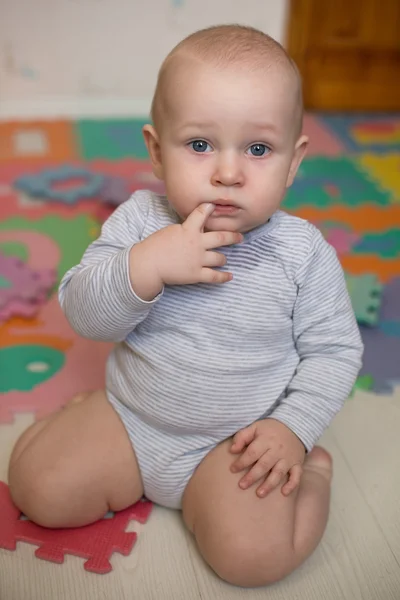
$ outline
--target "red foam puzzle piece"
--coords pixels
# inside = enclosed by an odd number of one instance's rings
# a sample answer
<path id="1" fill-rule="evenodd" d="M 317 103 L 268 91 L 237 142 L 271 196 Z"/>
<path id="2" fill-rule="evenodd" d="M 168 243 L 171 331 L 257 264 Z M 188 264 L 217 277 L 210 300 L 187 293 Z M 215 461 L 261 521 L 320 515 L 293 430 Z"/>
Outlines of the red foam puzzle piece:
<path id="1" fill-rule="evenodd" d="M 12 502 L 8 487 L 5 483 L 0 481 L 0 549 L 15 550 L 18 540 L 40 546 L 35 552 L 36 557 L 57 563 L 63 563 L 66 553 L 87 559 L 83 567 L 88 571 L 100 574 L 108 573 L 113 569 L 109 560 L 114 551 L 126 556 L 130 553 L 137 539 L 137 533 L 124 531 L 130 520 L 135 520 L 143 524 L 149 519 L 153 504 L 145 499 L 122 511 L 115 513 L 113 517 L 100 520 L 90 525 L 78 528 L 66 529 L 48 529 L 37 525 L 27 520 L 20 520 L 21 513 Z"/>

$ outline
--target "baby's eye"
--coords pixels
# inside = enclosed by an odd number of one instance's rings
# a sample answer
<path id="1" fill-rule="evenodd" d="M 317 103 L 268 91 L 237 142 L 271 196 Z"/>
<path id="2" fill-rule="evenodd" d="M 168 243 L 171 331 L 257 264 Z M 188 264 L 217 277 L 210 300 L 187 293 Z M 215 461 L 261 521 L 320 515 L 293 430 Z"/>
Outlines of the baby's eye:
<path id="1" fill-rule="evenodd" d="M 265 155 L 269 153 L 270 152 L 270 148 L 268 148 L 265 144 L 257 143 L 259 144 L 254 144 L 249 147 L 247 151 L 247 152 L 256 157 L 260 157 Z"/>
<path id="2" fill-rule="evenodd" d="M 208 143 L 203 140 L 196 140 L 189 143 L 191 147 L 195 152 L 200 153 L 208 152 L 211 150 L 211 146 Z"/>

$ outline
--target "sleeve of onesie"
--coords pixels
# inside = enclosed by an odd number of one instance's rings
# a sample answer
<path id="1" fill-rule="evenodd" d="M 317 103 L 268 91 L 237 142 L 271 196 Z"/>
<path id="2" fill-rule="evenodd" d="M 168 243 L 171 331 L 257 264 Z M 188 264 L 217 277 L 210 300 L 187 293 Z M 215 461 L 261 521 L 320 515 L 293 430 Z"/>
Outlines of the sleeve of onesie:
<path id="1" fill-rule="evenodd" d="M 131 199 L 120 205 L 103 225 L 100 237 L 91 244 L 84 254 L 80 264 L 72 268 L 64 275 L 59 288 L 59 298 L 61 306 L 72 328 L 83 337 L 99 341 L 118 342 L 123 341 L 138 324 L 145 319 L 152 307 L 160 299 L 161 294 L 152 301 L 147 302 L 138 297 L 132 289 L 129 273 L 129 253 L 132 246 L 141 241 L 141 237 L 148 213 L 148 198 L 137 192 Z"/>
<path id="2" fill-rule="evenodd" d="M 343 272 L 335 251 L 324 239 L 320 233 L 316 230 L 308 255 L 296 274 L 297 296 L 293 313 L 293 335 L 299 358 L 299 364 L 289 385 L 285 396 L 269 417 L 276 419 L 287 425 L 301 440 L 309 452 L 340 409 L 351 392 L 362 363 L 363 345 L 348 293 Z"/>

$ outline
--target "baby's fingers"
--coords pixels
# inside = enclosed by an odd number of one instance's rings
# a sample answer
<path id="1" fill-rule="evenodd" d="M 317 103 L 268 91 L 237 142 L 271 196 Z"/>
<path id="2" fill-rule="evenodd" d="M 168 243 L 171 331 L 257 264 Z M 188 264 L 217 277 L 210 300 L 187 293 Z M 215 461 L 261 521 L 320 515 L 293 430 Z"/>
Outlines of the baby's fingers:
<path id="1" fill-rule="evenodd" d="M 218 271 L 211 268 L 204 267 L 201 270 L 199 281 L 201 283 L 222 284 L 231 281 L 233 277 L 231 273 L 228 272 Z"/>
<path id="2" fill-rule="evenodd" d="M 291 469 L 289 475 L 289 480 L 283 485 L 282 490 L 283 495 L 288 496 L 299 486 L 303 470 L 301 464 L 295 464 Z"/>
<path id="3" fill-rule="evenodd" d="M 216 232 L 208 232 L 203 234 L 203 240 L 204 246 L 203 246 L 206 250 L 210 250 L 226 246 L 234 245 L 243 242 L 243 236 L 240 232 L 218 231 Z"/>
<path id="4" fill-rule="evenodd" d="M 192 212 L 187 218 L 183 225 L 185 229 L 202 232 L 208 219 L 215 209 L 215 205 L 211 203 L 203 203 L 195 209 Z"/>
<path id="5" fill-rule="evenodd" d="M 288 468 L 286 462 L 282 460 L 277 462 L 265 480 L 258 488 L 256 492 L 259 497 L 264 497 L 280 484 L 286 476 L 288 472 Z"/>
<path id="6" fill-rule="evenodd" d="M 261 456 L 261 457 L 254 465 L 242 478 L 239 482 L 239 486 L 243 489 L 246 489 L 258 481 L 262 478 L 265 478 L 265 475 L 270 472 L 276 461 L 273 457 L 271 452 L 267 452 Z"/>
<path id="7" fill-rule="evenodd" d="M 221 267 L 225 265 L 227 261 L 226 257 L 224 254 L 217 252 L 208 251 L 205 253 L 204 264 L 203 262 L 203 267 Z"/>
<path id="8" fill-rule="evenodd" d="M 239 453 L 254 440 L 255 434 L 255 429 L 254 425 L 250 425 L 250 426 L 243 429 L 239 431 L 234 435 L 231 447 L 231 453 Z"/>
<path id="9" fill-rule="evenodd" d="M 255 464 L 259 460 L 261 456 L 265 454 L 265 442 L 259 439 L 255 439 L 243 452 L 234 462 L 231 467 L 231 471 L 235 473 L 243 470 Z"/>

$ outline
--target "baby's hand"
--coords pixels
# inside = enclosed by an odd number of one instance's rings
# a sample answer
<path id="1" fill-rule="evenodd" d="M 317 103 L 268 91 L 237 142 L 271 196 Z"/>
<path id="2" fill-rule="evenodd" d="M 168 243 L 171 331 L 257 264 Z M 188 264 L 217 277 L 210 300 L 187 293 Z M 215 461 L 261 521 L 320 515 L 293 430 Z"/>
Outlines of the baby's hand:
<path id="1" fill-rule="evenodd" d="M 144 242 L 151 246 L 151 251 L 157 272 L 163 284 L 172 285 L 179 285 L 201 283 L 222 283 L 232 280 L 232 274 L 215 270 L 215 267 L 220 267 L 226 265 L 226 258 L 222 253 L 213 251 L 213 249 L 238 243 L 243 240 L 242 233 L 223 231 L 205 233 L 204 228 L 207 220 L 215 208 L 213 204 L 203 204 L 194 210 L 183 224 L 169 226 L 149 236 Z"/>
<path id="2" fill-rule="evenodd" d="M 263 480 L 256 490 L 257 496 L 264 497 L 283 481 L 289 474 L 289 479 L 282 487 L 282 493 L 286 496 L 293 492 L 300 483 L 302 472 L 302 466 L 305 456 L 305 448 L 299 438 L 284 424 L 271 418 L 267 418 L 256 422 L 235 434 L 230 452 L 236 454 L 241 452 L 241 456 L 234 461 L 230 470 L 235 473 L 251 467 L 249 471 L 239 480 L 239 485 L 242 489 L 246 489 L 255 483 Z"/>

